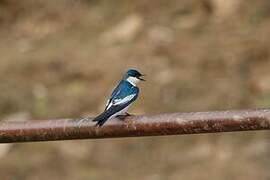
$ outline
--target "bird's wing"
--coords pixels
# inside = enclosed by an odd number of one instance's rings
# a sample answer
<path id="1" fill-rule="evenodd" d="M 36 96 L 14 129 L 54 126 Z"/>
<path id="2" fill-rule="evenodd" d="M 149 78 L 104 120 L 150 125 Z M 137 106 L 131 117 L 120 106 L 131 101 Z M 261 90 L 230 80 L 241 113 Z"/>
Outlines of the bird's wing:
<path id="1" fill-rule="evenodd" d="M 121 106 L 122 107 L 123 105 L 123 108 L 127 106 L 134 101 L 135 101 L 138 96 L 138 94 L 136 93 L 129 95 L 123 98 L 116 99 L 112 99 L 107 106 L 106 109 L 107 110 L 113 107 L 117 106 Z"/>
<path id="2" fill-rule="evenodd" d="M 135 101 L 138 96 L 138 93 L 134 94 L 129 95 L 122 99 L 116 99 L 113 101 L 112 99 L 111 103 L 108 104 L 108 108 L 101 114 L 94 119 L 93 121 L 97 121 L 97 126 L 102 126 L 111 116 L 127 107 L 128 106 L 134 101 Z"/>
<path id="3" fill-rule="evenodd" d="M 134 98 L 138 95 L 136 94 L 133 94 L 129 95 L 121 99 L 115 99 L 112 101 L 112 105 L 115 105 L 113 106 L 118 105 L 119 105 L 128 103 L 134 99 L 135 100 Z"/>
<path id="4" fill-rule="evenodd" d="M 109 106 L 111 103 L 113 99 L 113 97 L 120 93 L 121 87 L 121 81 L 113 91 L 110 97 L 107 101 L 104 111 L 106 111 L 109 107 Z"/>
<path id="5" fill-rule="evenodd" d="M 108 109 L 112 106 L 124 104 L 129 104 L 129 101 L 133 102 L 137 97 L 139 93 L 139 91 L 138 87 L 133 86 L 129 83 L 125 81 L 122 81 L 117 87 L 112 94 L 112 95 L 108 104 L 106 108 L 106 110 Z"/>

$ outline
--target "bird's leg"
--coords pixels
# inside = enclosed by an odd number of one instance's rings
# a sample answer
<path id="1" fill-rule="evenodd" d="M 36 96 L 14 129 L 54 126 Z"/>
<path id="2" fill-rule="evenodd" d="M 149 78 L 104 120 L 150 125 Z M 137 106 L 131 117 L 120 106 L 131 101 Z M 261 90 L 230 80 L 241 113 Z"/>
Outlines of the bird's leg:
<path id="1" fill-rule="evenodd" d="M 131 116 L 132 116 L 132 115 L 126 112 L 125 113 L 124 115 L 120 115 L 116 116 L 118 119 L 122 120 L 122 121 L 126 119 L 126 117 Z"/>
<path id="2" fill-rule="evenodd" d="M 125 116 L 133 116 L 127 112 L 126 111 Z"/>
<path id="3" fill-rule="evenodd" d="M 115 117 L 121 120 L 124 121 L 127 116 L 128 115 L 118 115 Z"/>

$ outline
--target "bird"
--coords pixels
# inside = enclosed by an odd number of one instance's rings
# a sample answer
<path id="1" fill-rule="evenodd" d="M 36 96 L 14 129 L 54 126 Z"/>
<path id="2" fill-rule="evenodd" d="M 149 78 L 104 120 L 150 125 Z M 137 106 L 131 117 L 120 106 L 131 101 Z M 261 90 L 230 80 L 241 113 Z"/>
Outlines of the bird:
<path id="1" fill-rule="evenodd" d="M 105 122 L 115 117 L 122 119 L 130 115 L 127 111 L 130 106 L 137 98 L 139 94 L 139 89 L 137 86 L 138 83 L 142 81 L 146 81 L 147 80 L 143 79 L 144 74 L 141 74 L 138 70 L 134 69 L 129 69 L 123 76 L 122 78 L 116 87 L 111 94 L 111 95 L 106 104 L 104 111 L 99 115 L 92 120 L 92 121 L 96 122 L 96 126 L 100 126 L 104 125 Z"/>

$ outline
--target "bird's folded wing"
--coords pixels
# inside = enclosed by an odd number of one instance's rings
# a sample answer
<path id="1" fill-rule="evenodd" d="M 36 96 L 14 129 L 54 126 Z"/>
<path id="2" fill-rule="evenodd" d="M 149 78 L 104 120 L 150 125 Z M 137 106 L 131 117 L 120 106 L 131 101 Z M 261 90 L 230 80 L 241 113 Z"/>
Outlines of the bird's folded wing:
<path id="1" fill-rule="evenodd" d="M 113 105 L 117 105 L 124 104 L 128 103 L 134 99 L 132 98 L 134 98 L 138 95 L 136 94 L 132 94 L 130 95 L 129 95 L 124 98 L 120 99 L 116 99 L 113 101 Z"/>

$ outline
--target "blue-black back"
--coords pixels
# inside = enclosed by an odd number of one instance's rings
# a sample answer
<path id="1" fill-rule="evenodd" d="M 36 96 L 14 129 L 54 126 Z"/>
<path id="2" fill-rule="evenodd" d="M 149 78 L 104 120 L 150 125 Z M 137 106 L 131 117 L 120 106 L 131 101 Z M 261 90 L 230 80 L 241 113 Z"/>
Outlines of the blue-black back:
<path id="1" fill-rule="evenodd" d="M 129 104 L 137 99 L 139 92 L 139 88 L 135 86 L 134 86 L 127 81 L 125 80 L 121 80 L 117 87 L 116 87 L 112 93 L 108 103 L 107 105 L 109 104 L 115 100 L 118 99 L 122 99 L 129 95 L 136 94 L 136 96 L 129 102 L 127 103 Z M 106 107 L 105 109 L 107 109 L 107 106 Z"/>

